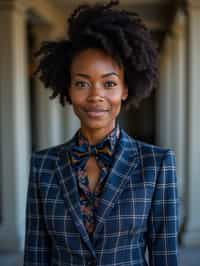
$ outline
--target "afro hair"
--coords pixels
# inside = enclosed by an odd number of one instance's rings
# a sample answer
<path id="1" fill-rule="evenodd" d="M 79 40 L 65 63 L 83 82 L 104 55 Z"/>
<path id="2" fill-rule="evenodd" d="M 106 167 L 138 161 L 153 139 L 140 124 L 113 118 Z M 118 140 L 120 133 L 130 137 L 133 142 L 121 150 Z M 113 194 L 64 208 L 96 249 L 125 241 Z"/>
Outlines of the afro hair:
<path id="1" fill-rule="evenodd" d="M 59 40 L 43 42 L 40 48 L 36 53 L 36 56 L 39 56 L 39 63 L 36 69 L 35 75 L 39 74 L 40 79 L 46 88 L 50 88 L 53 92 L 49 99 L 53 99 L 59 95 L 61 105 L 65 106 L 66 102 L 71 103 L 69 94 L 70 80 L 70 67 L 74 57 L 81 51 L 90 48 L 101 49 L 113 57 L 120 66 L 123 66 L 125 74 L 125 82 L 128 88 L 128 99 L 123 103 L 128 109 L 132 105 L 137 108 L 142 100 L 150 95 L 158 80 L 158 52 L 155 44 L 150 32 L 146 27 L 137 13 L 118 9 L 113 7 L 119 4 L 119 1 L 111 1 L 106 4 L 98 3 L 91 5 L 86 4 L 78 6 L 73 12 L 68 19 L 67 31 L 66 33 L 67 37 Z"/>

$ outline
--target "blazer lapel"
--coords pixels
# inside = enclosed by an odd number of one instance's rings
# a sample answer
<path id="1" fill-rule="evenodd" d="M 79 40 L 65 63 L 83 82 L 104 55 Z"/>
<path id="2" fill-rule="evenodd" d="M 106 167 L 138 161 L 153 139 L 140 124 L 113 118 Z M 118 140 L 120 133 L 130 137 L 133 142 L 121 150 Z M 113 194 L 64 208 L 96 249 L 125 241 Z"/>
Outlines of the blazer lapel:
<path id="1" fill-rule="evenodd" d="M 69 159 L 69 153 L 70 147 L 74 144 L 75 137 L 69 142 L 62 145 L 60 149 L 58 154 L 58 158 L 56 162 L 56 175 L 62 190 L 65 202 L 66 207 L 71 213 L 74 222 L 77 229 L 94 257 L 96 257 L 95 249 L 94 249 L 96 242 L 97 244 L 98 237 L 103 227 L 103 221 L 105 221 L 114 206 L 115 202 L 119 197 L 130 177 L 130 172 L 132 176 L 133 171 L 137 165 L 138 159 L 138 155 L 137 148 L 135 140 L 130 138 L 122 128 L 119 142 L 115 156 L 113 166 L 109 175 L 106 182 L 104 189 L 102 193 L 101 198 L 97 212 L 97 216 L 101 217 L 101 221 L 97 222 L 93 237 L 92 243 L 88 234 L 84 224 L 81 210 L 80 206 L 80 202 L 76 180 L 76 179 L 72 171 L 71 166 Z"/>
<path id="2" fill-rule="evenodd" d="M 97 211 L 97 215 L 102 219 L 98 222 L 97 222 L 93 237 L 93 245 L 95 245 L 98 239 L 98 235 L 99 235 L 103 226 L 103 221 L 105 221 L 114 206 L 115 202 L 119 197 L 130 177 L 133 173 L 133 171 L 137 165 L 138 159 L 138 155 L 137 148 L 135 140 L 130 138 L 122 128 L 121 130 L 121 135 L 118 147 L 115 155 L 114 162 L 113 166 L 106 182 L 104 189 L 102 193 L 100 202 Z"/>
<path id="3" fill-rule="evenodd" d="M 88 235 L 87 231 L 83 222 L 82 212 L 81 212 L 79 195 L 77 186 L 76 179 L 72 171 L 69 156 L 68 150 L 69 150 L 71 145 L 73 144 L 74 138 L 70 141 L 71 142 L 66 143 L 61 147 L 58 158 L 56 162 L 56 174 L 63 193 L 64 198 L 66 207 L 71 213 L 74 222 L 76 227 L 83 239 L 83 240 L 90 250 L 95 257 L 96 257 L 95 250 L 94 250 Z"/>

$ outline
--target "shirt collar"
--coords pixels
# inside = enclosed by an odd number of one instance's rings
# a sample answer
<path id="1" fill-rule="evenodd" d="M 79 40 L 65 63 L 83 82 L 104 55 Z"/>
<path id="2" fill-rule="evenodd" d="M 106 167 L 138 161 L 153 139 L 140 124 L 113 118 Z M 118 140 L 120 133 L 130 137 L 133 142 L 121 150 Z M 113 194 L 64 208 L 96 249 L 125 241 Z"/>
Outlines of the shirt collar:
<path id="1" fill-rule="evenodd" d="M 111 150 L 112 151 L 114 151 L 116 144 L 120 136 L 120 128 L 119 123 L 117 123 L 114 129 L 98 143 L 98 144 L 108 140 L 110 144 Z M 81 130 L 82 129 L 79 129 L 76 136 L 76 143 L 78 146 L 87 145 L 92 146 L 94 145 L 90 145 L 87 139 L 83 134 Z"/>

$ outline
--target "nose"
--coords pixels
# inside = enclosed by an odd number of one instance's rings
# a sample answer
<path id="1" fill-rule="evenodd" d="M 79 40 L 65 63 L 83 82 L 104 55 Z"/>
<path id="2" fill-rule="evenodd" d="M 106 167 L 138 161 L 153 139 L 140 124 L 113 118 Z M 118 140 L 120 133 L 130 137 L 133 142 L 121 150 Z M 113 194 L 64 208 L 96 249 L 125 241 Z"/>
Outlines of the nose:
<path id="1" fill-rule="evenodd" d="M 91 101 L 103 101 L 104 99 L 104 95 L 103 91 L 101 87 L 97 85 L 93 85 L 93 87 L 92 85 L 88 96 L 88 100 Z"/>

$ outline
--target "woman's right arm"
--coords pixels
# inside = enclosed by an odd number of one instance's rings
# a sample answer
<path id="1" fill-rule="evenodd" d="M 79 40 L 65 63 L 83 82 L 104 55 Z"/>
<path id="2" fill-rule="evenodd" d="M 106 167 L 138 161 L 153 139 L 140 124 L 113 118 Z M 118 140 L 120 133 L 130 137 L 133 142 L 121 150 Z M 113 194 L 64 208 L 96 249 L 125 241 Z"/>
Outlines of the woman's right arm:
<path id="1" fill-rule="evenodd" d="M 30 170 L 28 188 L 27 194 L 26 211 L 26 225 L 25 234 L 24 257 L 24 266 L 50 266 L 50 240 L 46 230 L 45 224 L 43 218 L 43 212 L 41 204 L 41 199 L 37 179 L 37 174 L 38 170 L 35 166 L 34 152 L 31 157 Z"/>

